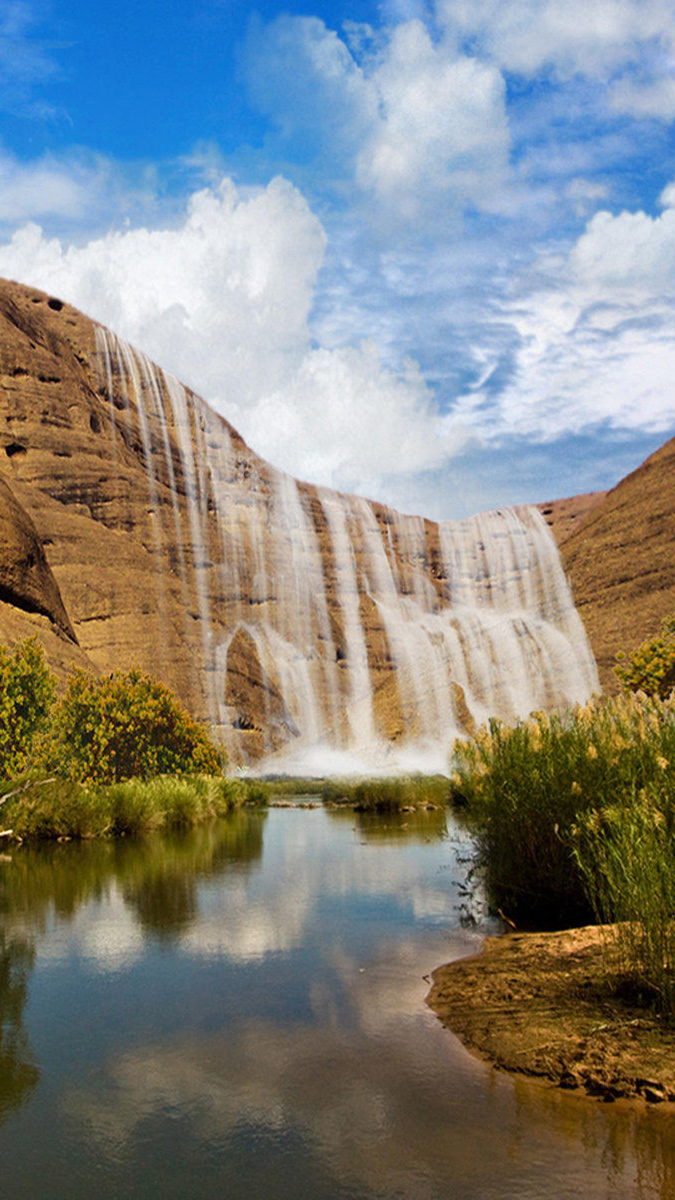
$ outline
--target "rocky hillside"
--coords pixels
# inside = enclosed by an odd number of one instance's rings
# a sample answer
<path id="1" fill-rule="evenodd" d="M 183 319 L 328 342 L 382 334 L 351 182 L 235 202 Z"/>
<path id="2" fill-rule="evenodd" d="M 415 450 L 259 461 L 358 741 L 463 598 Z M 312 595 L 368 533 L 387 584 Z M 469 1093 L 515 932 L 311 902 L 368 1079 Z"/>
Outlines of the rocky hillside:
<path id="1" fill-rule="evenodd" d="M 608 492 L 540 506 L 552 524 L 579 611 L 585 624 L 597 660 L 602 686 L 607 690 L 618 690 L 612 668 L 617 652 L 629 650 L 657 630 L 663 617 L 675 612 L 675 437 L 669 441 Z M 571 512 L 577 512 L 576 519 L 568 519 Z"/>

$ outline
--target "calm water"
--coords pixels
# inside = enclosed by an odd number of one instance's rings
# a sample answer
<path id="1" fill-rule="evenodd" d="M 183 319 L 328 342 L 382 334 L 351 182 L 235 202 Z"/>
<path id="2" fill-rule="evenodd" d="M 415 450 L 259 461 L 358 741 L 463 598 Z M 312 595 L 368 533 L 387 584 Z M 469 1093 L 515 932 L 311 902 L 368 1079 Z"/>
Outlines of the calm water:
<path id="1" fill-rule="evenodd" d="M 368 1200 L 549 1200 L 675 1196 L 675 1127 L 667 1113 L 603 1105 L 498 1074 L 466 1053 L 425 1007 L 425 974 L 448 958 L 473 952 L 481 931 L 461 925 L 464 837 L 438 813 L 375 820 L 321 810 L 272 810 L 267 814 L 239 814 L 226 822 L 178 837 L 15 850 L 0 861 L 0 1196 L 36 1200 L 255 1199 Z"/>

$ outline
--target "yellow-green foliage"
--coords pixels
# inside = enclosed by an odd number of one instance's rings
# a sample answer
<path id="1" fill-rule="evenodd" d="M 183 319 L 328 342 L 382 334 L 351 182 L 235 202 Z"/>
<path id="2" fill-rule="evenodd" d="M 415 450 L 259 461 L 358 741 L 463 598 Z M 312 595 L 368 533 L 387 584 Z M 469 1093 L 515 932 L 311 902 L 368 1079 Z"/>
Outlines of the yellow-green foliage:
<path id="1" fill-rule="evenodd" d="M 655 695 L 665 699 L 675 690 L 675 614 L 663 621 L 658 634 L 642 643 L 627 656 L 618 654 L 614 670 L 623 687 L 628 690 L 644 692 L 649 695 Z"/>
<path id="2" fill-rule="evenodd" d="M 54 682 L 45 662 L 43 651 L 36 638 L 32 638 L 18 644 L 12 651 L 0 645 L 0 778 L 6 778 L 25 770 L 31 759 L 36 741 L 46 726 L 55 691 Z"/>
<path id="3" fill-rule="evenodd" d="M 259 791 L 244 780 L 190 775 L 185 777 L 172 775 L 155 777 L 149 780 L 132 779 L 108 785 L 70 781 L 61 778 L 26 780 L 2 804 L 2 821 L 17 837 L 28 838 L 89 837 L 142 833 L 158 830 L 190 827 L 208 819 L 219 817 L 244 804 L 260 803 Z"/>
<path id="4" fill-rule="evenodd" d="M 664 1015 L 675 1016 L 675 842 L 672 804 L 664 803 L 663 790 L 648 783 L 639 793 L 620 804 L 610 804 L 580 815 L 572 830 L 575 858 L 581 870 L 587 891 L 599 920 L 613 924 L 607 935 L 621 984 L 630 983 L 633 998 L 651 1001 Z"/>
<path id="5" fill-rule="evenodd" d="M 130 778 L 147 778 L 161 774 L 182 773 L 215 774 L 221 770 L 223 759 L 203 728 L 184 711 L 168 688 L 136 669 L 125 673 L 116 672 L 106 679 L 96 679 L 79 671 L 71 677 L 64 695 L 56 706 L 53 723 L 56 766 L 60 772 L 73 779 L 110 783 Z"/>
<path id="6" fill-rule="evenodd" d="M 473 739 L 455 745 L 456 771 L 451 783 L 468 805 L 468 816 L 474 827 L 489 886 L 498 900 L 512 912 L 557 922 L 590 914 L 590 905 L 581 872 L 572 852 L 571 830 L 580 813 L 604 804 L 623 804 L 647 785 L 655 802 L 664 808 L 675 805 L 675 707 L 656 698 L 631 693 L 611 699 L 594 701 L 561 714 L 538 713 L 510 728 L 494 720 Z"/>
<path id="7" fill-rule="evenodd" d="M 318 788 L 324 801 L 355 805 L 359 810 L 389 812 L 406 807 L 431 803 L 438 805 L 446 804 L 449 797 L 449 783 L 445 776 L 419 776 L 413 776 L 357 780 L 353 779 L 326 781 Z"/>

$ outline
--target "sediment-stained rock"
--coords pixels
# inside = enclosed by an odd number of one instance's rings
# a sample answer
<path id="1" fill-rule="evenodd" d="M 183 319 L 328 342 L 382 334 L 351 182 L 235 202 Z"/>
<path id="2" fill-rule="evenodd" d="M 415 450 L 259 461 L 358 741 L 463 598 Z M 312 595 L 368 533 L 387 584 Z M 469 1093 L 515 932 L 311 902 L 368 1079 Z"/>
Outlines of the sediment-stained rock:
<path id="1" fill-rule="evenodd" d="M 403 516 L 383 505 L 299 483 L 261 460 L 229 424 L 184 386 L 67 304 L 32 289 L 4 282 L 0 287 L 0 565 L 0 638 L 15 641 L 27 625 L 38 630 L 59 673 L 83 663 L 99 673 L 138 665 L 169 684 L 193 713 L 214 725 L 235 760 L 248 761 L 303 743 L 356 750 L 416 742 L 442 766 L 452 737 L 493 713 L 510 719 L 530 709 L 583 699 L 596 683 L 594 667 L 544 520 L 532 510 L 500 511 L 451 525 Z"/>

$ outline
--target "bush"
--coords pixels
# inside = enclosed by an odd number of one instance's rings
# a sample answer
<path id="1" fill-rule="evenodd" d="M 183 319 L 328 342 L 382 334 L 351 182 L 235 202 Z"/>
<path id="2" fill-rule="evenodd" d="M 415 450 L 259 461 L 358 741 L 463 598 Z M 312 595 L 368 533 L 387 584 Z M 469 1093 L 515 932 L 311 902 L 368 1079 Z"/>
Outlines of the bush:
<path id="1" fill-rule="evenodd" d="M 12 651 L 0 645 L 0 778 L 9 778 L 24 771 L 35 753 L 38 740 L 46 727 L 55 692 L 54 681 L 45 662 L 44 653 L 36 638 L 31 638 L 16 645 Z"/>
<path id="2" fill-rule="evenodd" d="M 54 718 L 54 756 L 57 769 L 69 778 L 106 783 L 111 783 L 135 777 L 144 779 L 161 774 L 192 773 L 216 774 L 222 770 L 223 758 L 203 728 L 182 709 L 169 689 L 136 669 L 126 673 L 117 672 L 105 679 L 96 679 L 79 671 L 72 676 L 63 697 L 56 707 Z"/>
<path id="3" fill-rule="evenodd" d="M 665 699 L 675 690 L 675 615 L 671 615 L 663 621 L 658 634 L 642 643 L 627 656 L 618 654 L 614 671 L 625 690 L 639 691 Z"/>
<path id="4" fill-rule="evenodd" d="M 538 713 L 510 728 L 494 720 L 473 739 L 455 745 L 456 771 L 451 782 L 468 807 L 468 816 L 477 836 L 479 856 L 493 900 L 518 917 L 555 924 L 592 916 L 592 905 L 581 868 L 573 853 L 572 830 L 580 814 L 604 805 L 622 805 L 647 786 L 654 801 L 664 811 L 675 807 L 675 772 L 667 768 L 675 761 L 675 707 L 656 698 L 630 694 L 579 706 L 562 714 Z"/>

